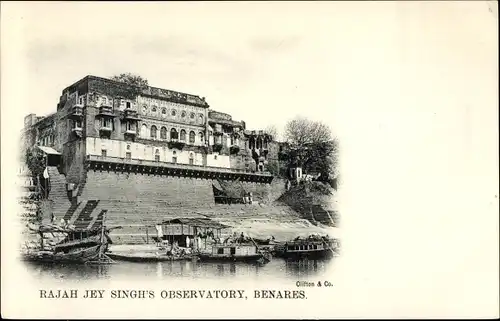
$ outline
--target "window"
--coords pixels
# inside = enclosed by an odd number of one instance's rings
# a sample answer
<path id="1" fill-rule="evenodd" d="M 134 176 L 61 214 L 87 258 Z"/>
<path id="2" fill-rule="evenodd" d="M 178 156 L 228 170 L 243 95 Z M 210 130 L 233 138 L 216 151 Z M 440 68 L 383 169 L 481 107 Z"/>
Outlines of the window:
<path id="1" fill-rule="evenodd" d="M 129 131 L 135 131 L 135 128 L 134 123 L 130 122 L 127 122 L 126 125 L 126 130 Z"/>
<path id="2" fill-rule="evenodd" d="M 141 131 L 140 136 L 144 138 L 147 138 L 148 134 L 148 129 L 146 124 L 143 124 L 141 127 Z"/>
<path id="3" fill-rule="evenodd" d="M 79 120 L 75 120 L 74 123 L 74 128 L 77 129 L 81 129 L 82 127 L 82 122 Z"/>
<path id="4" fill-rule="evenodd" d="M 183 128 L 180 133 L 180 139 L 181 141 L 185 141 L 186 139 L 186 132 Z"/>
<path id="5" fill-rule="evenodd" d="M 183 118 L 186 116 L 186 112 L 184 111 L 182 111 L 181 116 Z"/>
<path id="6" fill-rule="evenodd" d="M 105 118 L 103 118 L 102 121 L 102 127 L 105 128 L 109 128 L 109 130 L 112 126 L 112 122 L 111 119 Z"/>
<path id="7" fill-rule="evenodd" d="M 167 129 L 165 127 L 161 127 L 160 134 L 160 139 L 167 139 Z"/>
<path id="8" fill-rule="evenodd" d="M 130 102 L 126 102 L 126 108 L 129 109 L 131 108 L 131 103 Z"/>
<path id="9" fill-rule="evenodd" d="M 194 164 L 194 154 L 192 153 L 190 153 L 189 160 L 189 164 L 192 165 Z"/>
<path id="10" fill-rule="evenodd" d="M 129 143 L 126 147 L 127 150 L 130 150 L 131 148 L 130 144 Z"/>
<path id="11" fill-rule="evenodd" d="M 106 149 L 102 149 L 101 151 L 101 155 L 102 157 L 106 157 L 107 155 L 107 150 Z"/>
<path id="12" fill-rule="evenodd" d="M 82 97 L 79 97 L 79 104 L 83 104 L 84 99 L 83 95 Z"/>
<path id="13" fill-rule="evenodd" d="M 160 153 L 158 149 L 156 149 L 155 154 L 155 161 L 158 162 L 160 161 Z"/>
<path id="14" fill-rule="evenodd" d="M 190 118 L 193 119 L 195 118 L 195 114 L 193 113 L 194 112 L 190 113 Z"/>
<path id="15" fill-rule="evenodd" d="M 154 106 L 152 108 L 152 113 L 156 113 L 157 112 L 157 108 L 158 107 Z"/>
<path id="16" fill-rule="evenodd" d="M 142 110 L 143 114 L 146 114 L 147 110 L 147 106 L 145 105 L 144 104 Z"/>
<path id="17" fill-rule="evenodd" d="M 177 163 L 177 157 L 175 156 L 175 152 L 174 155 L 172 158 L 172 163 Z"/>
<path id="18" fill-rule="evenodd" d="M 166 108 L 162 108 L 162 113 L 163 117 L 165 117 L 167 113 L 167 112 Z"/>
<path id="19" fill-rule="evenodd" d="M 170 138 L 173 139 L 178 139 L 178 134 L 175 128 L 172 128 L 170 132 Z"/>
<path id="20" fill-rule="evenodd" d="M 131 159 L 131 152 L 126 152 L 126 159 L 129 160 Z"/>
<path id="21" fill-rule="evenodd" d="M 205 142 L 204 141 L 204 133 L 203 132 L 199 132 L 199 138 L 201 143 Z"/>
<path id="22" fill-rule="evenodd" d="M 194 131 L 190 131 L 189 136 L 189 143 L 193 144 L 195 143 L 195 139 L 196 135 Z"/>
<path id="23" fill-rule="evenodd" d="M 217 155 L 214 155 L 214 160 L 217 160 Z"/>
<path id="24" fill-rule="evenodd" d="M 176 115 L 176 111 L 174 108 L 171 112 L 171 114 L 174 118 Z"/>
<path id="25" fill-rule="evenodd" d="M 158 138 L 157 137 L 157 128 L 154 124 L 153 126 L 152 124 L 150 132 L 150 137 L 154 139 Z"/>
<path id="26" fill-rule="evenodd" d="M 200 123 L 203 123 L 204 117 L 204 115 L 203 114 L 199 114 L 199 119 Z"/>
<path id="27" fill-rule="evenodd" d="M 224 253 L 223 249 L 224 250 L 223 248 L 218 248 L 217 250 L 217 254 L 223 254 Z"/>
<path id="28" fill-rule="evenodd" d="M 235 247 L 231 247 L 230 251 L 231 255 L 235 255 L 236 253 L 236 248 Z"/>

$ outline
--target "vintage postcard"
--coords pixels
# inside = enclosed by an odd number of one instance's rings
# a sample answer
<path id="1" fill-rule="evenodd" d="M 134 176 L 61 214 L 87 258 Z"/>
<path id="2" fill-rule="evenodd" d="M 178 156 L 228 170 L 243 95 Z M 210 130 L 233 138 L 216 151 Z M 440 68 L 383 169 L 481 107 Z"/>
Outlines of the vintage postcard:
<path id="1" fill-rule="evenodd" d="M 1 12 L 2 318 L 215 318 L 316 319 L 333 318 L 498 317 L 498 9 L 496 1 L 331 2 L 2 2 Z"/>

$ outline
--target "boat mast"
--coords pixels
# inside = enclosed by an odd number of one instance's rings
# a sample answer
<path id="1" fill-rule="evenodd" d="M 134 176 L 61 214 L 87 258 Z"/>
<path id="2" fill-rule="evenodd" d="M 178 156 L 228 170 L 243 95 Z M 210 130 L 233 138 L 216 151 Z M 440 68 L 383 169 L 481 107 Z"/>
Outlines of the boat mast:
<path id="1" fill-rule="evenodd" d="M 104 242 L 104 234 L 105 220 L 107 211 L 106 210 L 103 214 L 103 218 L 101 226 L 101 238 L 100 245 L 101 245 L 99 249 L 99 259 L 103 258 L 102 257 L 102 249 Z"/>

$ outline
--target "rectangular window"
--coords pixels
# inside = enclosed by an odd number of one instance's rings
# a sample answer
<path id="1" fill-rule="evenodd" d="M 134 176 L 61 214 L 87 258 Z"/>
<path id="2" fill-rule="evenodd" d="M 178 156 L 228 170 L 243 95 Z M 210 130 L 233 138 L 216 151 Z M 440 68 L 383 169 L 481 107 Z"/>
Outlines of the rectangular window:
<path id="1" fill-rule="evenodd" d="M 177 157 L 173 156 L 175 157 L 172 157 L 172 163 L 177 163 Z"/>
<path id="2" fill-rule="evenodd" d="M 155 155 L 155 161 L 158 162 L 160 161 L 160 155 Z"/>
<path id="3" fill-rule="evenodd" d="M 104 128 L 111 128 L 112 126 L 112 124 L 111 119 L 103 119 L 103 120 L 102 124 Z"/>
<path id="4" fill-rule="evenodd" d="M 127 109 L 131 108 L 131 103 L 130 102 L 126 102 L 126 107 Z"/>
<path id="5" fill-rule="evenodd" d="M 218 248 L 217 253 L 218 254 L 223 254 L 224 253 L 223 249 L 224 250 L 223 248 Z"/>
<path id="6" fill-rule="evenodd" d="M 107 155 L 107 150 L 106 149 L 102 149 L 101 151 L 101 155 L 102 157 L 106 157 Z"/>
<path id="7" fill-rule="evenodd" d="M 126 152 L 126 159 L 129 160 L 131 159 L 131 152 Z"/>
<path id="8" fill-rule="evenodd" d="M 190 158 L 192 159 L 189 159 L 189 164 L 192 165 L 194 164 L 194 159 Z"/>
<path id="9" fill-rule="evenodd" d="M 236 254 L 236 250 L 235 247 L 232 247 L 231 249 L 231 253 L 230 251 L 231 255 L 235 255 Z"/>
<path id="10" fill-rule="evenodd" d="M 76 120 L 74 123 L 74 128 L 81 128 L 82 126 L 82 124 L 80 120 Z"/>
<path id="11" fill-rule="evenodd" d="M 83 97 L 79 97 L 79 104 L 83 104 L 83 98 L 85 97 L 81 96 Z"/>

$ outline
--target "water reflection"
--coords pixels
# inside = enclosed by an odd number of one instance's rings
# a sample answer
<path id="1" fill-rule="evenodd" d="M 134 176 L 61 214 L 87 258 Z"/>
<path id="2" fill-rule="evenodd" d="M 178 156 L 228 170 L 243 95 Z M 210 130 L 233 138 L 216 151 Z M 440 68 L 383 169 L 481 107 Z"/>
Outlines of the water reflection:
<path id="1" fill-rule="evenodd" d="M 189 261 L 181 261 L 148 263 L 118 262 L 117 264 L 96 266 L 92 265 L 74 265 L 30 263 L 26 263 L 29 273 L 40 278 L 49 278 L 73 280 L 89 280 L 106 279 L 111 280 L 137 278 L 151 279 L 186 278 L 192 279 L 201 278 L 206 279 L 231 278 L 235 277 L 248 279 L 283 278 L 295 278 L 311 277 L 325 273 L 328 264 L 334 264 L 334 260 L 326 261 L 318 260 L 287 261 L 279 258 L 275 258 L 270 262 L 264 265 L 239 262 L 232 263 L 204 263 Z"/>

